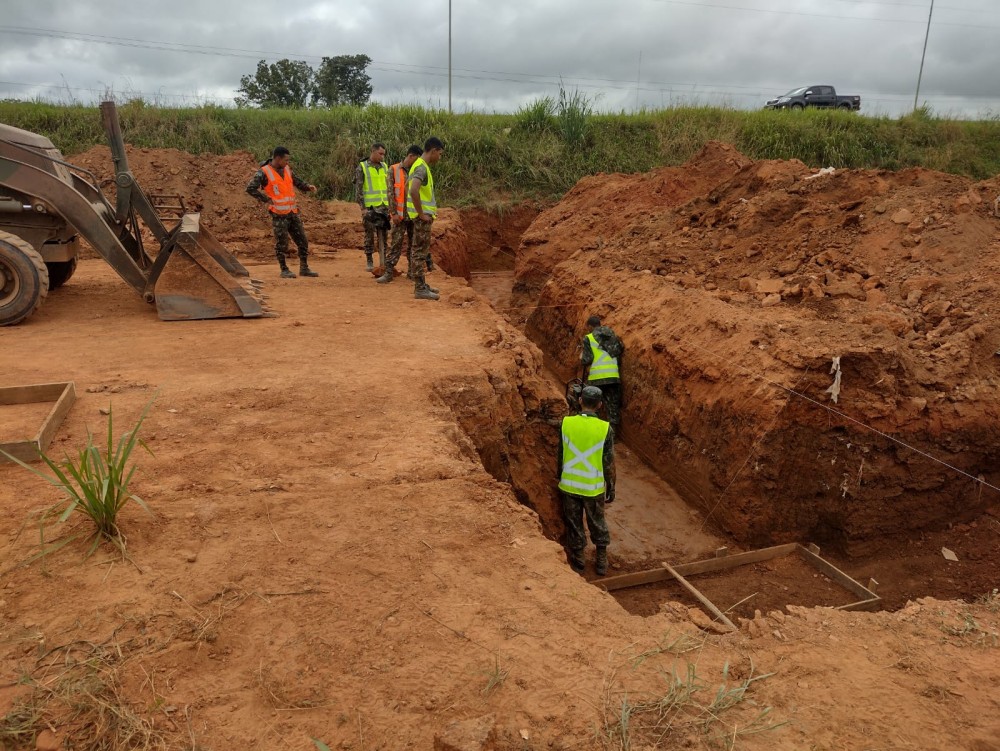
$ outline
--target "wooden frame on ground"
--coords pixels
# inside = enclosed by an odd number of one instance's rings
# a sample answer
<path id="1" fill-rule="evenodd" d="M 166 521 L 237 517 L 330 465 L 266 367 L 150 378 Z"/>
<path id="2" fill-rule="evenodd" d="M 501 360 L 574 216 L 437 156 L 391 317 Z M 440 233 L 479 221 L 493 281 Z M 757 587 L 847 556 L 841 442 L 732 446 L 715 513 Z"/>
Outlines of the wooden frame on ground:
<path id="1" fill-rule="evenodd" d="M 813 567 L 859 599 L 853 602 L 835 607 L 840 610 L 880 610 L 881 598 L 872 590 L 877 583 L 872 579 L 867 588 L 818 555 L 819 547 L 811 543 L 807 548 L 796 542 L 728 556 L 722 548 L 715 558 L 672 566 L 665 563 L 658 568 L 606 578 L 593 583 L 609 592 L 626 588 L 656 583 L 673 578 L 677 581 L 703 605 L 716 620 L 734 628 L 734 624 L 702 593 L 688 581 L 686 577 L 732 569 L 740 566 L 790 555 L 797 554 Z"/>
<path id="2" fill-rule="evenodd" d="M 48 446 L 62 422 L 76 400 L 75 384 L 71 382 L 20 386 L 0 387 L 0 406 L 6 406 L 37 403 L 54 402 L 53 407 L 43 421 L 34 439 L 0 443 L 0 450 L 25 462 L 37 461 L 41 454 Z M 11 461 L 0 453 L 0 463 Z"/>

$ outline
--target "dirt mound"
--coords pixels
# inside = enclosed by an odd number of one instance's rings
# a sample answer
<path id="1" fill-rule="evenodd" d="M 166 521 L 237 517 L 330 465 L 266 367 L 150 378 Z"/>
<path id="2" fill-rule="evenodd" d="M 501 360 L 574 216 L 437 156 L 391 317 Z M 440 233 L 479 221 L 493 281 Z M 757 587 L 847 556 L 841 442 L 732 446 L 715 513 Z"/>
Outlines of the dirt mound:
<path id="1" fill-rule="evenodd" d="M 689 499 L 740 540 L 754 544 L 804 538 L 865 549 L 856 543 L 971 519 L 998 500 L 997 492 L 975 480 L 1000 485 L 994 454 L 998 440 L 1000 332 L 992 323 L 999 314 L 1000 221 L 990 213 L 999 186 L 919 169 L 900 172 L 842 171 L 814 175 L 801 162 L 754 162 L 714 145 L 679 170 L 587 179 L 534 223 L 518 253 L 518 289 L 543 289 L 527 331 L 569 375 L 577 361 L 577 347 L 588 311 L 601 312 L 625 340 L 625 435 Z M 677 201 L 662 197 L 653 213 L 648 198 L 653 184 L 676 186 Z"/>
<path id="2" fill-rule="evenodd" d="M 513 293 L 514 304 L 524 304 L 535 299 L 556 265 L 581 250 L 598 250 L 614 237 L 627 233 L 632 226 L 705 193 L 722 179 L 731 175 L 749 163 L 748 159 L 727 144 L 711 142 L 682 167 L 669 167 L 638 175 L 600 174 L 582 179 L 559 203 L 542 212 L 522 236 L 515 263 L 516 277 Z"/>

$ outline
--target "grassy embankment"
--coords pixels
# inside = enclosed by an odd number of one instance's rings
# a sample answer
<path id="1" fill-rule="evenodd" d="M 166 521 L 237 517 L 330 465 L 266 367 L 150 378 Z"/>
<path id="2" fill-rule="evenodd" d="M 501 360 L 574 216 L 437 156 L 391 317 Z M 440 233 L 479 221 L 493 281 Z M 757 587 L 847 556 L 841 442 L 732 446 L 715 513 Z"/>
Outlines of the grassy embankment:
<path id="1" fill-rule="evenodd" d="M 729 142 L 752 158 L 799 159 L 812 166 L 897 169 L 915 165 L 982 179 L 1000 173 L 1000 121 L 948 121 L 920 113 L 899 119 L 870 118 L 850 113 L 811 111 L 799 113 L 687 108 L 627 115 L 591 115 L 571 108 L 567 114 L 539 103 L 513 115 L 455 114 L 406 106 L 341 107 L 328 110 L 246 110 L 219 108 L 163 109 L 132 102 L 119 107 L 127 141 L 137 146 L 155 148 L 172 147 L 194 153 L 225 153 L 245 149 L 261 159 L 275 143 L 288 145 L 301 175 L 322 186 L 326 197 L 349 197 L 354 166 L 373 140 L 384 141 L 395 159 L 406 145 L 436 134 L 446 142 L 448 152 L 436 175 L 444 204 L 498 205 L 522 198 L 554 199 L 568 189 L 582 176 L 599 172 L 635 172 L 684 162 L 710 140 Z M 74 154 L 105 142 L 98 111 L 91 107 L 1 102 L 0 122 L 45 134 L 66 154 Z"/>

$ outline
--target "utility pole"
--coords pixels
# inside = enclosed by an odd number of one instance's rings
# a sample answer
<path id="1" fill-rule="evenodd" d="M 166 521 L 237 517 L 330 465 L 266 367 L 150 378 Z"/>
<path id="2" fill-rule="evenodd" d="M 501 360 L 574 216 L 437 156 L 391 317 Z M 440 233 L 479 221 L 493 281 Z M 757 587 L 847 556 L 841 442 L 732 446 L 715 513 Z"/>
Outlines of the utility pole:
<path id="1" fill-rule="evenodd" d="M 929 36 L 934 5 L 934 0 L 931 0 L 927 26 L 923 48 L 914 102 L 914 113 L 918 107 L 919 92 L 922 78 L 922 74 Z"/>
<path id="2" fill-rule="evenodd" d="M 453 113 L 452 106 L 452 0 L 448 0 L 448 83 L 449 95 L 448 99 L 449 105 L 449 113 Z"/>
<path id="3" fill-rule="evenodd" d="M 641 69 L 642 51 L 640 50 L 639 52 L 637 74 L 636 89 L 636 103 L 635 107 L 637 113 L 638 112 L 639 106 L 639 89 L 640 85 Z"/>

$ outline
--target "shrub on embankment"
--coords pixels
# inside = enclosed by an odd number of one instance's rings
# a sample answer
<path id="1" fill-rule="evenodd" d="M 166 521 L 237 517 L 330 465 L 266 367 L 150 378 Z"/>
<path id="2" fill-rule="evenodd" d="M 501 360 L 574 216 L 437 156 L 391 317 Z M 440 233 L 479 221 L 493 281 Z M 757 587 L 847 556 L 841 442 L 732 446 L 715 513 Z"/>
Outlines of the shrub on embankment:
<path id="1" fill-rule="evenodd" d="M 321 186 L 326 197 L 351 197 L 354 166 L 374 140 L 385 142 L 393 159 L 409 144 L 435 134 L 445 141 L 448 151 L 436 175 L 444 202 L 455 204 L 503 202 L 514 198 L 556 198 L 583 176 L 599 172 L 637 172 L 684 162 L 711 139 L 731 143 L 752 159 L 799 159 L 813 167 L 877 168 L 896 169 L 918 165 L 981 179 L 1000 173 L 1000 121 L 960 121 L 936 118 L 923 111 L 898 119 L 825 111 L 787 112 L 751 111 L 711 108 L 680 108 L 629 115 L 588 115 L 582 135 L 577 121 L 571 134 L 555 107 L 538 106 L 543 100 L 515 114 L 456 114 L 410 106 L 380 106 L 298 110 L 260 110 L 205 107 L 182 109 L 155 108 L 138 101 L 121 105 L 120 114 L 127 141 L 138 148 L 174 148 L 194 153 L 226 153 L 245 149 L 262 159 L 276 143 L 289 146 L 301 176 Z M 0 122 L 47 135 L 66 154 L 76 154 L 105 141 L 97 108 L 0 101 Z"/>

